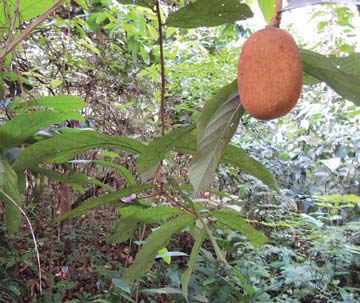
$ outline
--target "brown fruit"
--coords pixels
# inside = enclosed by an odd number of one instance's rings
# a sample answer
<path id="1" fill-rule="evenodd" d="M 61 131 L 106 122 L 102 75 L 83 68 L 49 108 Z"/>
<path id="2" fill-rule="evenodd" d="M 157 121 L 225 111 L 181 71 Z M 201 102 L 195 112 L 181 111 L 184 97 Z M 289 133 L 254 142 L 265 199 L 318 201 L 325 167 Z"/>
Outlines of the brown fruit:
<path id="1" fill-rule="evenodd" d="M 257 119 L 268 120 L 280 117 L 288 113 L 296 104 L 301 92 L 302 82 L 302 66 L 300 53 L 295 41 L 289 33 L 281 29 L 274 27 L 268 27 L 255 33 L 245 42 L 239 59 L 238 70 L 238 87 L 241 102 L 246 112 Z"/>

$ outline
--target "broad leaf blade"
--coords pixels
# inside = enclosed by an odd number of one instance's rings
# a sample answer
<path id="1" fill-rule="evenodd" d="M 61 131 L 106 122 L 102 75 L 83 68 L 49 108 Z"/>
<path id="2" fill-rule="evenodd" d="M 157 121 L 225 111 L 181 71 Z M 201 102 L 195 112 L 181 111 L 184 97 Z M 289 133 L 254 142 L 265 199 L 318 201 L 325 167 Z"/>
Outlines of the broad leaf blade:
<path id="1" fill-rule="evenodd" d="M 239 212 L 228 209 L 224 209 L 222 210 L 217 210 L 210 213 L 210 215 L 216 217 L 219 223 L 226 225 L 232 229 L 238 231 L 247 237 L 248 239 L 255 247 L 260 248 L 268 241 L 267 237 L 265 236 L 254 228 L 247 222 L 243 219 Z"/>
<path id="2" fill-rule="evenodd" d="M 187 5 L 170 15 L 169 16 L 166 21 L 167 25 L 172 27 L 189 28 L 193 28 L 205 26 L 208 27 L 216 26 L 227 23 L 232 23 L 239 20 L 243 20 L 253 16 L 253 14 L 248 5 L 241 3 L 237 0 L 198 0 Z"/>
<path id="3" fill-rule="evenodd" d="M 149 270 L 150 270 L 155 258 L 158 254 L 158 251 L 167 245 L 171 238 L 175 233 L 179 232 L 188 226 L 192 225 L 195 219 L 195 216 L 189 215 L 183 215 L 165 223 L 160 227 L 156 230 L 147 238 L 145 243 L 141 250 L 137 254 L 133 264 L 127 271 L 124 277 L 124 281 L 131 285 L 136 279 L 141 277 Z"/>
<path id="4" fill-rule="evenodd" d="M 135 185 L 136 183 L 135 179 L 134 178 L 129 171 L 124 166 L 111 162 L 103 160 L 93 160 L 90 162 L 95 163 L 104 166 L 115 168 L 124 178 L 129 184 L 130 185 Z"/>
<path id="5" fill-rule="evenodd" d="M 18 229 L 20 225 L 21 221 L 22 215 L 18 208 L 14 205 L 14 201 L 20 208 L 22 205 L 22 198 L 19 190 L 18 183 L 18 178 L 16 173 L 11 167 L 7 161 L 0 159 L 0 166 L 1 170 L 0 172 L 1 176 L 0 177 L 3 181 L 2 186 L 0 183 L 0 201 L 3 201 L 5 205 L 6 223 L 7 230 L 11 233 L 15 233 Z"/>
<path id="6" fill-rule="evenodd" d="M 280 193 L 280 189 L 273 174 L 266 168 L 263 164 L 249 156 L 247 152 L 243 149 L 230 144 L 228 144 L 225 149 L 222 157 L 220 162 L 224 163 L 228 163 L 238 168 L 245 173 L 253 176 L 260 180 L 270 188 Z M 196 151 L 196 142 L 197 136 L 195 130 L 186 136 L 177 141 L 174 149 L 178 152 L 188 154 L 194 154 Z"/>
<path id="7" fill-rule="evenodd" d="M 44 162 L 53 163 L 62 163 L 70 159 L 83 152 L 97 148 L 117 148 L 127 152 L 138 153 L 142 152 L 145 146 L 141 143 L 133 139 L 109 136 L 98 133 L 94 131 L 67 131 L 62 134 L 36 143 L 25 149 L 19 156 L 14 164 L 14 168 L 17 170 L 22 170 L 35 167 L 39 164 Z"/>
<path id="8" fill-rule="evenodd" d="M 208 189 L 213 179 L 215 171 L 222 156 L 224 149 L 236 131 L 240 118 L 244 112 L 240 102 L 237 90 L 233 91 L 229 90 L 234 85 L 230 83 L 230 87 L 228 86 L 224 88 L 228 93 L 225 100 L 218 100 L 221 105 L 212 116 L 200 136 L 197 150 L 193 157 L 191 165 L 189 169 L 189 177 L 195 191 L 203 191 Z"/>
<path id="9" fill-rule="evenodd" d="M 206 235 L 206 232 L 204 228 L 203 229 L 197 231 L 195 242 L 192 248 L 191 254 L 187 265 L 188 268 L 186 270 L 183 274 L 181 278 L 182 291 L 185 298 L 188 298 L 188 287 L 190 279 L 194 269 L 196 260 L 199 254 L 200 249 L 202 244 L 205 239 Z"/>
<path id="10" fill-rule="evenodd" d="M 354 102 L 355 104 L 360 105 L 360 77 L 358 73 L 350 73 L 348 67 L 346 70 L 339 67 L 338 68 L 336 64 L 332 59 L 317 53 L 310 51 L 301 49 L 303 68 L 304 72 L 319 80 L 323 81 L 327 84 L 338 93 L 338 94 L 347 99 Z M 359 64 L 358 61 L 359 57 L 352 57 L 353 61 L 353 64 Z M 342 58 L 343 62 L 345 62 L 345 58 Z M 349 61 L 346 63 L 349 64 Z"/>
<path id="11" fill-rule="evenodd" d="M 275 11 L 275 6 L 276 0 L 258 0 L 258 3 L 261 10 L 264 16 L 265 21 L 268 22 L 271 20 L 274 15 Z"/>
<path id="12" fill-rule="evenodd" d="M 121 218 L 117 222 L 115 226 L 115 233 L 107 238 L 107 242 L 112 243 L 120 243 L 128 240 L 132 236 L 136 229 L 145 224 L 150 224 L 157 223 L 161 221 L 165 220 L 173 216 L 184 214 L 180 209 L 166 206 L 159 206 L 152 208 L 148 209 L 144 209 L 138 206 L 131 206 L 121 209 Z"/>
<path id="13" fill-rule="evenodd" d="M 143 185 L 137 185 L 126 188 L 119 191 L 110 193 L 111 194 L 106 194 L 93 198 L 84 201 L 81 205 L 74 209 L 57 218 L 57 221 L 62 221 L 69 218 L 81 215 L 86 213 L 90 210 L 99 206 L 111 204 L 112 205 L 116 205 L 121 206 L 126 204 L 121 201 L 121 198 L 127 197 L 132 194 L 136 194 L 146 190 L 150 189 L 154 186 L 150 184 L 145 184 Z"/>
<path id="14" fill-rule="evenodd" d="M 53 124 L 57 124 L 69 119 L 73 118 L 76 113 L 57 113 L 49 111 L 45 111 L 41 112 L 31 112 L 22 114 L 15 117 L 11 120 L 5 123 L 0 129 L 0 150 L 5 151 L 13 147 L 17 147 L 27 139 L 34 135 L 36 132 Z"/>

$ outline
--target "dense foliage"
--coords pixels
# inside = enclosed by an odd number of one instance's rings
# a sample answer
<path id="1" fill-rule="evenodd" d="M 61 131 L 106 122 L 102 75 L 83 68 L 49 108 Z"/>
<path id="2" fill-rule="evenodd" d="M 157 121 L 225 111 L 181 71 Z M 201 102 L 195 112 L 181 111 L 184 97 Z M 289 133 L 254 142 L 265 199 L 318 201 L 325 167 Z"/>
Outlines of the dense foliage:
<path id="1" fill-rule="evenodd" d="M 199 0 L 156 0 L 27 1 L 4 0 L 0 5 L 0 226 L 0 302 L 350 302 L 358 302 L 360 298 L 360 159 L 360 60 L 357 27 L 359 16 L 355 6 L 337 4 L 313 6 L 308 11 L 317 28 L 316 42 L 294 30 L 292 23 L 286 24 L 299 43 L 304 73 L 304 84 L 301 101 L 290 114 L 278 120 L 267 122 L 258 121 L 245 114 L 237 93 L 236 74 L 239 52 L 246 38 L 259 27 L 259 8 L 268 22 L 274 14 L 275 1 Z M 284 11 L 301 7 L 320 2 L 294 0 Z"/>

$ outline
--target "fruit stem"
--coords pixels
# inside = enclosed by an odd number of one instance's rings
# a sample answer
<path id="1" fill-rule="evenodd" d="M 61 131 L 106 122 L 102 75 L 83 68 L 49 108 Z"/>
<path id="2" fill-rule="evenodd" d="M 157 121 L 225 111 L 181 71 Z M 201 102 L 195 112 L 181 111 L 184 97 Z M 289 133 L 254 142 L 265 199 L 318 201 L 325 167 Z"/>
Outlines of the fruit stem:
<path id="1" fill-rule="evenodd" d="M 269 23 L 266 27 L 275 27 L 279 28 L 280 27 L 281 19 L 282 0 L 276 0 L 275 11 L 273 18 L 271 19 Z"/>

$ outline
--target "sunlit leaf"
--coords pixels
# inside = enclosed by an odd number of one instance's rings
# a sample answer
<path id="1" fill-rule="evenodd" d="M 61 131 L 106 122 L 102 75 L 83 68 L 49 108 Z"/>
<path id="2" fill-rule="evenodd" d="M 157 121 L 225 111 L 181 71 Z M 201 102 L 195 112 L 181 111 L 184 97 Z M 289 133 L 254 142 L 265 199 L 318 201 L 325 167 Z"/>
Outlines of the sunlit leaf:
<path id="1" fill-rule="evenodd" d="M 266 22 L 269 22 L 272 18 L 274 16 L 275 10 L 275 6 L 276 0 L 258 0 L 258 3 L 261 10 L 264 16 Z"/>
<path id="2" fill-rule="evenodd" d="M 239 20 L 243 20 L 253 16 L 252 12 L 247 4 L 241 3 L 237 0 L 198 0 L 187 5 L 175 12 L 169 15 L 166 21 L 167 25 L 172 27 L 189 28 L 193 28 L 205 26 L 208 27 L 216 26 L 227 23 L 232 23 Z"/>
<path id="3" fill-rule="evenodd" d="M 123 4 L 127 5 L 126 4 L 142 6 L 148 8 L 153 8 L 155 6 L 156 0 L 116 0 L 120 3 Z"/>

